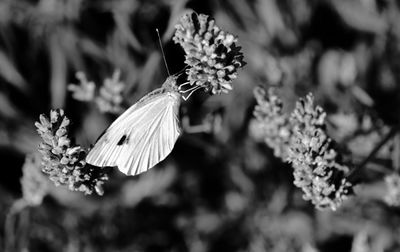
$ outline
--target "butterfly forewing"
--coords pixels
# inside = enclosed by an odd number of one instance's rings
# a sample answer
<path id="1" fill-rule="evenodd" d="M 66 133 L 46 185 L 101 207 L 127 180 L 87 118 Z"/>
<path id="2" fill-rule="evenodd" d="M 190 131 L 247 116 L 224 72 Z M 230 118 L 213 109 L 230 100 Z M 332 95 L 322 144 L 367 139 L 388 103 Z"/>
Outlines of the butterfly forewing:
<path id="1" fill-rule="evenodd" d="M 90 164 L 97 166 L 118 166 L 119 170 L 128 175 L 135 175 L 148 170 L 161 161 L 171 152 L 180 132 L 178 117 L 178 112 L 180 100 L 180 94 L 174 91 L 169 91 L 163 92 L 157 91 L 152 93 L 133 105 L 116 120 L 99 139 L 87 156 L 86 161 Z"/>
<path id="2" fill-rule="evenodd" d="M 91 150 L 86 158 L 87 162 L 93 165 L 102 167 L 105 166 L 116 166 L 116 161 L 119 157 L 121 150 L 126 146 L 121 144 L 127 138 L 135 124 L 139 123 L 141 118 L 143 118 L 146 114 L 142 112 L 155 104 L 151 102 L 144 104 L 140 104 L 140 100 L 139 102 L 133 105 L 112 123 L 111 125 L 97 141 L 93 148 Z"/>

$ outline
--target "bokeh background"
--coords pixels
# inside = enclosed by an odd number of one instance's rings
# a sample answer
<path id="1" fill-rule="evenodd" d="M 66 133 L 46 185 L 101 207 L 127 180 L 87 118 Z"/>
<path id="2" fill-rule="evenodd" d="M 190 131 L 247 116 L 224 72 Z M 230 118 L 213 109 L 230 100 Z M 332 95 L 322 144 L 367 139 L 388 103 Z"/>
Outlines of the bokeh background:
<path id="1" fill-rule="evenodd" d="M 366 166 L 354 193 L 338 210 L 316 210 L 311 203 L 302 199 L 302 191 L 293 185 L 292 166 L 277 159 L 252 127 L 255 102 L 252 89 L 258 85 L 278 88 L 287 111 L 291 111 L 298 98 L 312 91 L 318 104 L 327 112 L 329 134 L 336 142 L 349 162 L 359 164 L 379 142 L 389 128 L 397 126 L 400 118 L 399 90 L 400 28 L 399 4 L 393 0 L 259 0 L 245 1 L 223 0 L 212 1 L 164 0 L 160 1 L 118 0 L 98 1 L 76 0 L 0 0 L 0 11 L 0 209 L 0 247 L 11 251 L 191 251 L 271 251 L 275 252 L 298 251 L 309 252 L 322 251 L 398 251 L 400 247 L 400 210 L 395 206 L 389 206 L 384 200 L 388 193 L 384 177 L 399 168 L 399 152 L 395 141 L 389 141 Z M 213 96 L 199 91 L 181 105 L 181 120 L 185 130 L 167 159 L 148 172 L 134 177 L 127 177 L 114 169 L 104 187 L 104 196 L 86 195 L 53 185 L 46 180 L 45 198 L 30 206 L 23 205 L 21 199 L 33 196 L 23 190 L 23 167 L 40 166 L 29 158 L 36 153 L 40 140 L 34 125 L 41 113 L 48 114 L 51 109 L 62 108 L 71 120 L 70 134 L 78 144 L 89 147 L 103 130 L 116 118 L 117 113 L 103 113 L 94 103 L 77 101 L 68 90 L 69 83 L 79 83 L 75 72 L 82 72 L 99 87 L 118 70 L 119 81 L 124 84 L 123 99 L 125 108 L 153 89 L 160 87 L 167 76 L 155 29 L 159 28 L 166 59 L 171 73 L 177 73 L 185 67 L 183 50 L 171 40 L 175 25 L 182 15 L 193 10 L 212 16 L 219 27 L 237 36 L 247 64 L 233 83 L 234 90 L 227 94 Z"/>

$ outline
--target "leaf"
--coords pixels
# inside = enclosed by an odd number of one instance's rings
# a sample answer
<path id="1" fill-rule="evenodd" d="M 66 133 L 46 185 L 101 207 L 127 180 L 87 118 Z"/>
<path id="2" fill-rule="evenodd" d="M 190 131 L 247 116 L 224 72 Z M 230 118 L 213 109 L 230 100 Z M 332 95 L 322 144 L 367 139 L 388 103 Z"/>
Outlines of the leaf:
<path id="1" fill-rule="evenodd" d="M 372 33 L 381 34 L 385 33 L 388 27 L 384 19 L 375 12 L 369 11 L 360 3 L 362 1 L 342 0 L 336 1 L 331 1 L 331 3 L 334 8 L 341 17 L 346 24 L 353 28 L 364 32 L 368 32 Z"/>
<path id="2" fill-rule="evenodd" d="M 15 66 L 15 65 L 12 61 L 4 52 L 0 51 L 0 75 L 7 81 L 21 91 L 26 92 L 27 90 L 27 84 L 26 82 Z"/>

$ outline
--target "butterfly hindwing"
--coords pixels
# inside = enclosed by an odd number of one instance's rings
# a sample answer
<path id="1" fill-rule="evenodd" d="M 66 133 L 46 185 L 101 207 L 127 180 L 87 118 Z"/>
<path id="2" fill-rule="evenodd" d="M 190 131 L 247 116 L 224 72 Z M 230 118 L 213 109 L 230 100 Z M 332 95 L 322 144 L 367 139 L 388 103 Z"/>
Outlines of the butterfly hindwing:
<path id="1" fill-rule="evenodd" d="M 135 129 L 135 132 L 130 133 L 130 139 L 133 139 L 132 146 L 128 144 L 122 151 L 120 157 L 117 162 L 118 168 L 124 173 L 128 175 L 135 175 L 146 171 L 161 161 L 171 152 L 176 141 L 180 133 L 178 118 L 177 119 L 179 96 L 164 96 L 154 106 L 148 110 L 148 115 L 142 119 L 142 124 Z"/>
<path id="2" fill-rule="evenodd" d="M 167 92 L 163 93 L 158 91 L 149 96 L 147 96 L 132 106 L 117 119 L 99 139 L 87 156 L 86 161 L 90 164 L 97 166 L 118 166 L 119 170 L 128 175 L 136 175 L 149 169 L 162 160 L 170 153 L 180 133 L 178 117 L 178 111 L 180 99 L 179 94 L 172 92 Z"/>

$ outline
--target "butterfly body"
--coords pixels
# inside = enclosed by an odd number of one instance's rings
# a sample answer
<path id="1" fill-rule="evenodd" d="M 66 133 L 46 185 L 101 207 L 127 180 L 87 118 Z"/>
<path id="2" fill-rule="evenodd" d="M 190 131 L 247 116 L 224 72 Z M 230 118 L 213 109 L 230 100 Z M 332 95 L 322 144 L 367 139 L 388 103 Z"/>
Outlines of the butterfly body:
<path id="1" fill-rule="evenodd" d="M 97 141 L 86 157 L 86 162 L 92 165 L 101 167 L 110 166 L 117 166 L 119 170 L 127 175 L 136 175 L 146 171 L 166 158 L 173 148 L 175 143 L 181 132 L 179 125 L 178 115 L 181 98 L 176 82 L 177 77 L 172 76 L 167 78 L 162 87 L 151 92 L 145 96 L 133 105 L 114 121 L 101 137 Z"/>

